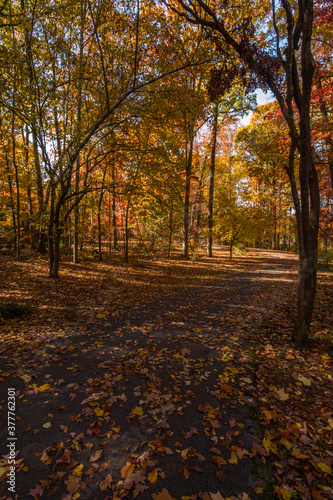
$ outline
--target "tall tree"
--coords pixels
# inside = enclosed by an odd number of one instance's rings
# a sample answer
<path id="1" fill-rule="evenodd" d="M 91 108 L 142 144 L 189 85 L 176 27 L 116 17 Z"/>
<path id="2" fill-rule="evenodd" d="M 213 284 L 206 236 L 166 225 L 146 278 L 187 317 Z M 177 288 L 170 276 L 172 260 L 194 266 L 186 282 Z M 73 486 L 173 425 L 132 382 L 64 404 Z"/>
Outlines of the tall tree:
<path id="1" fill-rule="evenodd" d="M 190 23 L 202 27 L 213 40 L 224 61 L 228 57 L 239 58 L 238 68 L 234 65 L 228 70 L 225 66 L 216 69 L 213 74 L 216 90 L 223 94 L 230 84 L 236 72 L 249 70 L 256 80 L 256 85 L 270 89 L 278 102 L 289 129 L 291 140 L 289 155 L 288 173 L 297 219 L 299 246 L 299 272 L 297 306 L 297 317 L 293 337 L 299 345 L 308 345 L 311 319 L 316 289 L 320 200 L 318 177 L 311 145 L 311 130 L 310 107 L 314 69 L 314 62 L 311 46 L 313 23 L 313 0 L 300 0 L 291 3 L 287 0 L 281 0 L 278 10 L 273 0 L 270 17 L 264 17 L 266 5 L 260 1 L 239 5 L 232 1 L 225 2 L 218 7 L 204 0 L 176 0 L 172 2 L 164 1 L 169 7 Z M 296 151 L 299 155 L 299 168 L 300 190 L 296 187 L 294 162 Z"/>
<path id="2" fill-rule="evenodd" d="M 207 256 L 212 257 L 213 231 L 213 211 L 214 189 L 215 163 L 216 149 L 218 126 L 219 109 L 219 105 L 220 104 L 216 103 L 213 114 L 213 128 L 212 141 L 211 156 L 209 178 L 209 189 L 208 212 L 208 226 L 207 249 Z"/>

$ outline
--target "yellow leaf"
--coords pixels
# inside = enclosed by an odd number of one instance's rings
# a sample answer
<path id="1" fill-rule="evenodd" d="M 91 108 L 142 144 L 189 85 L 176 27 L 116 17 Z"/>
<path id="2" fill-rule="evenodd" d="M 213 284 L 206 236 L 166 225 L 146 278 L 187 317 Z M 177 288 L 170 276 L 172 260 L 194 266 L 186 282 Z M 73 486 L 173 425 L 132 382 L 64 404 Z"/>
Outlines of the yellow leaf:
<path id="1" fill-rule="evenodd" d="M 25 374 L 19 377 L 26 382 L 30 382 L 32 378 L 32 376 L 30 375 Z"/>
<path id="2" fill-rule="evenodd" d="M 44 450 L 41 456 L 40 461 L 42 461 L 44 463 L 48 461 L 50 457 L 49 456 L 46 450 Z"/>
<path id="3" fill-rule="evenodd" d="M 78 499 L 80 496 L 80 494 L 79 493 L 75 493 L 75 495 L 73 497 L 74 500 Z"/>
<path id="4" fill-rule="evenodd" d="M 154 484 L 157 480 L 158 476 L 158 472 L 156 470 L 152 470 L 154 471 L 149 472 L 147 476 L 147 478 L 150 483 L 150 484 Z"/>
<path id="5" fill-rule="evenodd" d="M 290 500 L 292 497 L 288 490 L 287 489 L 278 487 L 279 486 L 274 486 L 274 491 L 277 495 L 279 499 L 284 500 Z"/>
<path id="6" fill-rule="evenodd" d="M 46 428 L 50 428 L 52 424 L 50 423 L 52 422 L 47 422 L 43 424 L 43 427 Z"/>
<path id="7" fill-rule="evenodd" d="M 133 474 L 133 473 L 135 466 L 133 463 L 129 462 L 127 462 L 125 466 L 121 469 L 121 478 L 124 479 Z"/>
<path id="8" fill-rule="evenodd" d="M 284 438 L 283 437 L 280 441 L 281 444 L 285 446 L 288 450 L 293 446 L 293 443 L 292 443 L 286 439 Z"/>
<path id="9" fill-rule="evenodd" d="M 138 406 L 134 406 L 136 407 L 133 409 L 132 408 L 131 414 L 134 415 L 139 415 L 137 416 L 143 415 L 143 408 Z"/>
<path id="10" fill-rule="evenodd" d="M 277 449 L 275 444 L 273 444 L 271 440 L 265 437 L 263 440 L 263 445 L 267 452 L 269 453 L 271 450 L 273 453 L 277 453 Z"/>
<path id="11" fill-rule="evenodd" d="M 81 464 L 74 468 L 74 470 L 72 472 L 73 475 L 77 477 L 80 477 L 82 475 L 82 471 L 84 466 L 85 465 Z"/>
<path id="12" fill-rule="evenodd" d="M 265 416 L 265 419 L 269 422 L 270 420 L 274 420 L 278 417 L 277 416 L 276 410 L 270 411 L 267 409 L 265 408 L 262 410 Z"/>
<path id="13" fill-rule="evenodd" d="M 311 381 L 307 378 L 301 375 L 299 375 L 298 378 L 299 381 L 303 383 L 303 385 L 307 386 L 311 386 Z"/>
<path id="14" fill-rule="evenodd" d="M 238 460 L 237 456 L 233 450 L 231 453 L 231 457 L 228 461 L 230 462 L 228 463 L 237 464 L 238 464 Z"/>
<path id="15" fill-rule="evenodd" d="M 331 475 L 332 475 L 332 471 L 331 467 L 324 463 L 317 463 L 317 467 L 325 473 L 327 473 Z"/>
<path id="16" fill-rule="evenodd" d="M 1 466 L 0 469 L 0 482 L 2 482 L 6 477 L 7 479 L 7 470 L 6 468 Z"/>
<path id="17" fill-rule="evenodd" d="M 239 373 L 239 370 L 237 368 L 231 367 L 228 366 L 227 368 L 231 373 L 235 374 Z"/>
<path id="18" fill-rule="evenodd" d="M 95 414 L 98 416 L 103 416 L 104 412 L 104 410 L 98 407 L 94 409 Z"/>
<path id="19" fill-rule="evenodd" d="M 289 399 L 289 394 L 285 392 L 284 388 L 281 389 L 277 391 L 278 398 L 282 401 L 287 401 L 285 400 Z"/>
<path id="20" fill-rule="evenodd" d="M 38 387 L 38 391 L 40 392 L 44 392 L 50 389 L 51 389 L 51 385 L 49 384 L 43 384 L 45 385 L 40 385 L 42 386 Z"/>
<path id="21" fill-rule="evenodd" d="M 306 459 L 310 458 L 309 455 L 304 454 L 303 455 L 299 449 L 295 449 L 291 454 L 293 456 L 298 459 Z"/>

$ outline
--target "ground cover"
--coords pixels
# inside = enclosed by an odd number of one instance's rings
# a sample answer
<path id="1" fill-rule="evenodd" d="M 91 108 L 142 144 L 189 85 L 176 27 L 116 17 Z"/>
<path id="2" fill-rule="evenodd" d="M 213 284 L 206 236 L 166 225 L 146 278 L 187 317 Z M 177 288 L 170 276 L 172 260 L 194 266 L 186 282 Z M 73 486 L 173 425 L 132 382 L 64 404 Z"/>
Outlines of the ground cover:
<path id="1" fill-rule="evenodd" d="M 171 259 L 141 260 L 125 265 L 115 258 L 102 263 L 90 260 L 77 264 L 64 263 L 60 281 L 47 278 L 47 264 L 43 258 L 27 254 L 20 264 L 8 256 L 1 256 L 2 302 L 14 301 L 29 305 L 30 314 L 18 318 L 1 320 L 0 396 L 1 412 L 1 439 L 4 444 L 8 438 L 7 405 L 8 386 L 15 388 L 16 483 L 13 495 L 7 487 L 8 451 L 4 448 L 0 465 L 0 498 L 113 499 L 124 497 L 155 500 L 240 498 L 332 499 L 332 343 L 332 282 L 330 272 L 320 272 L 311 350 L 299 350 L 290 342 L 298 261 L 295 255 L 281 252 L 249 251 L 229 261 L 227 251 L 216 247 L 214 259 L 207 259 L 201 251 L 195 261 L 184 261 L 175 256 Z"/>

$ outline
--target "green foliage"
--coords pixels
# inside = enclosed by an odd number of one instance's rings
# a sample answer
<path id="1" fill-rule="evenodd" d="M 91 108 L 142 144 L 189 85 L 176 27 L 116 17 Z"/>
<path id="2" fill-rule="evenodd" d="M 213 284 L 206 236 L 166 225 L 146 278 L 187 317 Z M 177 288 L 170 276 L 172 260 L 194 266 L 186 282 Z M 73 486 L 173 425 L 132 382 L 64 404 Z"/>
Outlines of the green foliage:
<path id="1" fill-rule="evenodd" d="M 30 307 L 24 304 L 19 304 L 13 300 L 10 302 L 0 304 L 0 317 L 1 317 L 6 320 L 11 318 L 24 316 L 30 312 Z"/>
<path id="2" fill-rule="evenodd" d="M 332 269 L 333 261 L 333 250 L 332 248 L 328 249 L 323 247 L 320 247 L 318 253 L 319 263 L 323 265 L 326 269 Z"/>

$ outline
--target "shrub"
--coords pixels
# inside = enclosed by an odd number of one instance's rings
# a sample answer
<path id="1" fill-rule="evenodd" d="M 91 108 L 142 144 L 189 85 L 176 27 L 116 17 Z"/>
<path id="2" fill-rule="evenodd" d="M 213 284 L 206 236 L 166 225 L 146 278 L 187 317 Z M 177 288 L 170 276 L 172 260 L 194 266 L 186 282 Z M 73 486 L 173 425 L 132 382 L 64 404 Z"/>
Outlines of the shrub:
<path id="1" fill-rule="evenodd" d="M 30 307 L 24 304 L 19 304 L 13 300 L 13 301 L 6 303 L 0 304 L 0 315 L 4 320 L 10 319 L 14 317 L 20 317 L 30 312 Z"/>

